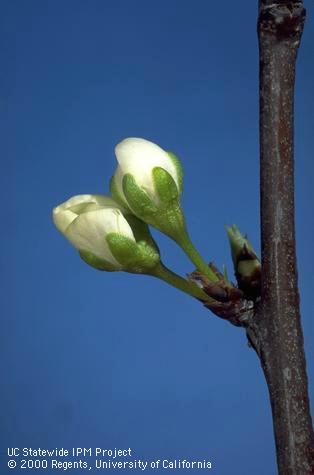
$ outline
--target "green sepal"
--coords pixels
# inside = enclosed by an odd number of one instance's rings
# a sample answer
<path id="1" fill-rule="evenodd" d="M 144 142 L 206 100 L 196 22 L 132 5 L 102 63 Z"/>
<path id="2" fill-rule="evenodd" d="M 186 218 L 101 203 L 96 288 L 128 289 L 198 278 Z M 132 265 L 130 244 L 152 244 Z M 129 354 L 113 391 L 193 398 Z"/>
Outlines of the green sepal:
<path id="1" fill-rule="evenodd" d="M 157 246 L 153 246 L 149 245 L 146 241 L 141 241 L 137 243 L 138 247 L 138 252 L 141 257 L 137 266 L 139 272 L 145 272 L 150 269 L 154 268 L 160 261 L 160 255 Z"/>
<path id="2" fill-rule="evenodd" d="M 153 179 L 155 187 L 156 192 L 157 192 L 161 207 L 166 207 L 175 200 L 177 201 L 179 197 L 179 192 L 176 184 L 174 180 L 170 174 L 164 169 L 160 167 L 155 167 L 152 171 Z"/>
<path id="3" fill-rule="evenodd" d="M 123 178 L 122 186 L 125 197 L 131 209 L 141 218 L 156 212 L 157 208 L 156 206 L 146 192 L 136 184 L 134 177 L 130 174 L 126 174 Z"/>
<path id="4" fill-rule="evenodd" d="M 116 233 L 111 233 L 106 236 L 106 240 L 109 246 L 110 250 L 112 254 L 119 263 L 124 267 L 128 264 L 136 259 L 137 251 L 137 246 L 136 242 L 129 238 L 120 234 Z"/>
<path id="5" fill-rule="evenodd" d="M 183 169 L 180 161 L 177 157 L 173 152 L 168 151 L 165 153 L 167 153 L 171 160 L 176 170 L 177 174 L 179 190 L 180 195 L 182 193 L 183 185 Z"/>
<path id="6" fill-rule="evenodd" d="M 179 193 L 175 182 L 169 173 L 160 167 L 155 167 L 152 172 L 152 176 L 158 201 L 158 205 L 151 199 L 144 189 L 139 187 L 131 174 L 126 174 L 123 178 L 123 191 L 125 198 L 128 203 L 129 207 L 136 216 L 146 223 L 152 225 L 162 232 L 168 235 L 177 241 L 179 236 L 182 232 L 184 225 L 184 219 L 179 200 Z"/>
<path id="7" fill-rule="evenodd" d="M 159 249 L 150 232 L 148 225 L 138 218 L 132 214 L 125 214 L 124 216 L 131 228 L 136 241 L 138 244 L 142 242 L 150 246 L 159 254 Z"/>
<path id="8" fill-rule="evenodd" d="M 154 247 L 150 246 L 147 242 L 143 241 L 138 242 L 138 243 L 127 237 L 117 233 L 111 233 L 106 236 L 106 240 L 112 254 L 121 265 L 125 271 L 139 273 L 144 273 L 149 269 L 156 266 L 160 259 L 158 251 Z"/>
<path id="9" fill-rule="evenodd" d="M 83 261 L 92 267 L 102 271 L 107 271 L 111 272 L 121 270 L 121 268 L 116 266 L 113 264 L 104 259 L 102 259 L 96 256 L 92 253 L 89 251 L 81 250 L 80 249 L 79 254 Z"/>

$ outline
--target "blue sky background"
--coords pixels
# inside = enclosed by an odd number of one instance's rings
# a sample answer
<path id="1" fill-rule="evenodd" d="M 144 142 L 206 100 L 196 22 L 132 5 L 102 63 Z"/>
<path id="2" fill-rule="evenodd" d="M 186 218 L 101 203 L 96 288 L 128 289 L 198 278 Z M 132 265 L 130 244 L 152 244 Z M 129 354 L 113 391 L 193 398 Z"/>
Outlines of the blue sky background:
<path id="1" fill-rule="evenodd" d="M 1 301 L 1 377 L 1 474 L 14 473 L 7 468 L 7 447 L 57 448 L 85 447 L 132 448 L 135 459 L 183 459 L 212 461 L 215 474 L 268 475 L 276 474 L 271 416 L 267 390 L 257 357 L 248 347 L 243 331 L 213 316 L 196 301 L 152 278 L 121 273 L 101 273 L 87 266 L 51 223 L 51 208 L 77 193 L 108 193 L 108 182 L 116 167 L 114 145 L 127 136 L 145 137 L 178 154 L 185 170 L 183 204 L 192 239 L 204 257 L 220 266 L 225 262 L 232 271 L 224 225 L 236 222 L 259 250 L 258 131 L 258 55 L 256 31 L 256 2 L 249 1 L 220 3 L 203 0 L 115 1 L 11 1 L 1 3 L 1 122 L 3 151 L 1 181 L 2 206 Z M 303 323 L 312 401 L 314 384 L 313 256 L 314 228 L 313 224 L 314 76 L 314 9 L 308 0 L 309 13 L 298 61 L 296 96 L 296 198 L 298 259 Z M 183 275 L 194 268 L 180 250 L 166 238 L 155 232 L 165 263 Z M 177 470 L 182 475 L 193 471 Z"/>

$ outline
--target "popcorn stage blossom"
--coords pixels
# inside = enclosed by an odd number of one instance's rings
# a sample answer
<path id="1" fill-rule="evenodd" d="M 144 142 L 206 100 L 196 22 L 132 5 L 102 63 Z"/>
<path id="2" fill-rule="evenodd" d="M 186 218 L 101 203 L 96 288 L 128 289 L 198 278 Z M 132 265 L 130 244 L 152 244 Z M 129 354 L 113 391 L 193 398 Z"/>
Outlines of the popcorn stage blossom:
<path id="1" fill-rule="evenodd" d="M 126 270 L 132 272 L 144 272 L 144 269 L 154 266 L 159 260 L 159 253 L 146 225 L 134 217 L 129 215 L 125 209 L 111 198 L 104 195 L 86 195 L 75 196 L 53 209 L 53 221 L 57 228 L 80 253 L 81 257 L 89 264 L 101 270 Z"/>
<path id="2" fill-rule="evenodd" d="M 170 154 L 157 145 L 147 140 L 140 138 L 127 138 L 118 144 L 115 149 L 117 160 L 119 164 L 113 179 L 115 183 L 117 192 L 125 203 L 129 205 L 127 197 L 125 196 L 123 182 L 124 176 L 131 175 L 134 179 L 138 187 L 145 191 L 154 203 L 158 205 L 160 201 L 154 180 L 153 170 L 158 167 L 166 171 L 173 179 L 180 194 L 181 190 L 181 175 L 182 171 L 178 169 L 178 161 L 174 160 L 174 156 Z"/>

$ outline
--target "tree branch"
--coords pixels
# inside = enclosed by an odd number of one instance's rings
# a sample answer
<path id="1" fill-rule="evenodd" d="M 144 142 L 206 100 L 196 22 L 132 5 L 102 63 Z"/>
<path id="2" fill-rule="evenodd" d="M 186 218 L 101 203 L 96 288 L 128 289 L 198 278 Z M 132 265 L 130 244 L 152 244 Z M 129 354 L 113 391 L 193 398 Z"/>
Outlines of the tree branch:
<path id="1" fill-rule="evenodd" d="M 262 272 L 261 300 L 248 329 L 248 337 L 259 355 L 269 389 L 273 418 L 279 473 L 283 475 L 308 475 L 314 473 L 314 440 L 309 405 L 308 388 L 299 305 L 295 245 L 294 210 L 293 115 L 295 70 L 295 63 L 305 18 L 305 12 L 302 1 L 278 1 L 260 0 L 259 5 L 258 29 L 260 53 L 260 141 Z"/>

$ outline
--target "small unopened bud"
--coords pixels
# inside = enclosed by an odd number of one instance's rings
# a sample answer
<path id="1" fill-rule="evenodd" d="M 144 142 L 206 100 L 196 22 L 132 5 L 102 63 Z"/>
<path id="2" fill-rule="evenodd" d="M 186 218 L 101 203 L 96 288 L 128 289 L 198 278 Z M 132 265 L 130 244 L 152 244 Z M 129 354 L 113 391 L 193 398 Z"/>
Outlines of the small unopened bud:
<path id="1" fill-rule="evenodd" d="M 247 297 L 255 299 L 259 296 L 260 292 L 261 267 L 261 263 L 248 239 L 240 231 L 238 227 L 235 224 L 226 228 L 230 244 L 232 257 L 235 273 L 239 288 L 244 292 Z"/>

